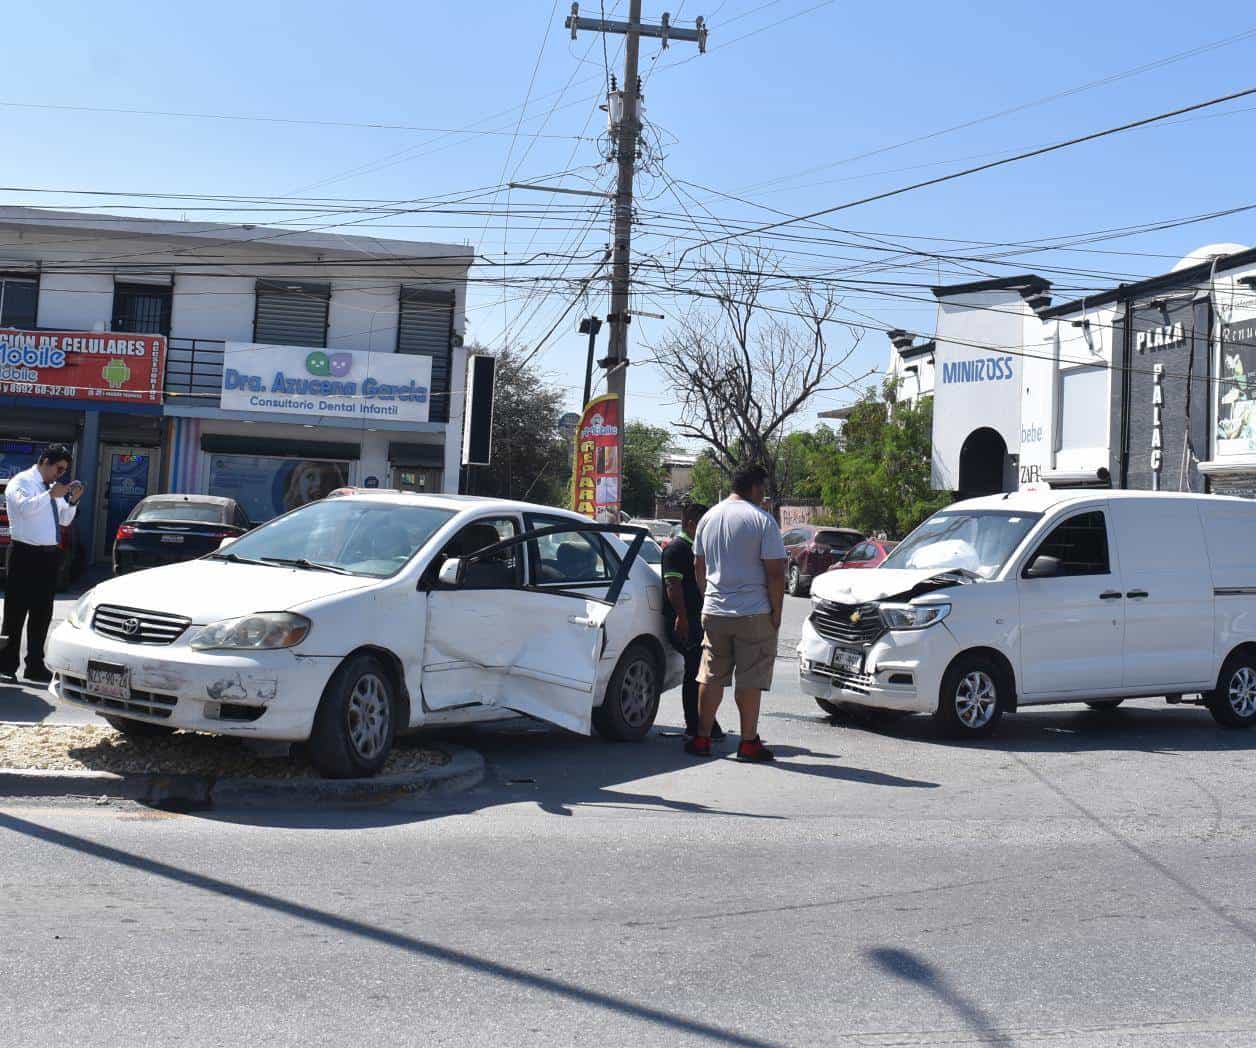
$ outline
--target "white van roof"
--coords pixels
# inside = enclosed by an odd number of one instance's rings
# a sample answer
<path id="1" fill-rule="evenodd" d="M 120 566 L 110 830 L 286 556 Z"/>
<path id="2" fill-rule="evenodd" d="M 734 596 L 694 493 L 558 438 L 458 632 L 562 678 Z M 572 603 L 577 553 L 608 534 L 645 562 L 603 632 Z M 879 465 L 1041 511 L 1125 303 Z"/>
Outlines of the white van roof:
<path id="1" fill-rule="evenodd" d="M 1207 503 L 1256 505 L 1252 500 L 1238 497 L 1187 493 L 1095 488 L 1055 490 L 1043 492 L 1015 492 L 999 495 L 984 496 L 954 503 L 946 509 L 961 507 L 968 509 L 1003 510 L 1043 513 L 1062 506 L 1087 502 L 1097 499 L 1115 500 L 1120 499 L 1193 500 Z"/>

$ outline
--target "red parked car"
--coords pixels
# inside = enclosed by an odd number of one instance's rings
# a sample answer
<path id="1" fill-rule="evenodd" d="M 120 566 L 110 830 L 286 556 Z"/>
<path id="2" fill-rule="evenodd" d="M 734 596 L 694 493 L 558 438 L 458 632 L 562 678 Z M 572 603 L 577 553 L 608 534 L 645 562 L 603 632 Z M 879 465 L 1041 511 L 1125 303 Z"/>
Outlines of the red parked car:
<path id="1" fill-rule="evenodd" d="M 850 549 L 864 540 L 863 534 L 857 530 L 811 525 L 798 525 L 788 530 L 783 537 L 788 559 L 787 570 L 787 590 L 792 595 L 804 595 L 809 589 L 812 580 L 818 575 L 826 571 Z"/>
<path id="2" fill-rule="evenodd" d="M 870 539 L 851 548 L 844 557 L 828 570 L 855 569 L 867 569 L 879 567 L 898 543 L 894 541 Z"/>

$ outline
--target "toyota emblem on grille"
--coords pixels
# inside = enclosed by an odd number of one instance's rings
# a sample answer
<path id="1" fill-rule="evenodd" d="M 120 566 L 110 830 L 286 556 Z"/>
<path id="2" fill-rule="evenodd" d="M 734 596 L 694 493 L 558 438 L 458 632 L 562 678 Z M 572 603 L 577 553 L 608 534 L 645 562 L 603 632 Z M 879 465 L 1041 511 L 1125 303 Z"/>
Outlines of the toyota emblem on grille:
<path id="1" fill-rule="evenodd" d="M 852 624 L 857 624 L 860 620 L 862 616 L 860 611 L 856 610 L 850 615 L 849 620 Z"/>
<path id="2" fill-rule="evenodd" d="M 133 636 L 139 632 L 140 628 L 140 622 L 138 618 L 130 617 L 125 620 L 121 625 L 122 631 L 129 636 Z"/>

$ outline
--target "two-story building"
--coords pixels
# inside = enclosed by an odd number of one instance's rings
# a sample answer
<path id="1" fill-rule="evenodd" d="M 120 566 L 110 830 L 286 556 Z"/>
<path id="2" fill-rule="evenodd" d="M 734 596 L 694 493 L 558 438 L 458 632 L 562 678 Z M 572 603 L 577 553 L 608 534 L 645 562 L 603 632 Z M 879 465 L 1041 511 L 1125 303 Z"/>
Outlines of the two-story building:
<path id="1" fill-rule="evenodd" d="M 235 496 L 253 520 L 264 520 L 343 484 L 454 492 L 458 490 L 465 362 L 462 346 L 467 272 L 475 256 L 472 247 L 227 224 L 165 221 L 8 207 L 0 209 L 0 478 L 29 463 L 31 449 L 56 439 L 74 445 L 76 474 L 92 487 L 93 497 L 80 513 L 80 534 L 96 559 L 107 556 L 119 521 L 142 495 L 162 490 Z"/>

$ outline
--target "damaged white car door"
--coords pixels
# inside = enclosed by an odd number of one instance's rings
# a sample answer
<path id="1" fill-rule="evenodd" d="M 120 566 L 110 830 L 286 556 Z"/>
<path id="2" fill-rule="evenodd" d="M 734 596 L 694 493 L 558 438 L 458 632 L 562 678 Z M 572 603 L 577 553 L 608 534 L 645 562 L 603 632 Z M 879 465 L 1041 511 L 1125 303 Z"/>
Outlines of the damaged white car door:
<path id="1" fill-rule="evenodd" d="M 526 714 L 584 734 L 590 733 L 599 658 L 604 642 L 604 626 L 619 600 L 640 543 L 636 541 L 616 567 L 605 590 L 566 589 L 551 583 L 542 586 L 525 563 L 524 549 L 540 540 L 566 539 L 572 547 L 602 546 L 600 534 L 610 527 L 575 521 L 528 531 L 508 539 L 476 547 L 492 537 L 480 521 L 467 526 L 450 545 L 458 555 L 446 558 L 429 584 L 426 639 L 423 656 L 422 691 L 425 708 L 434 711 L 470 706 L 489 706 Z"/>

